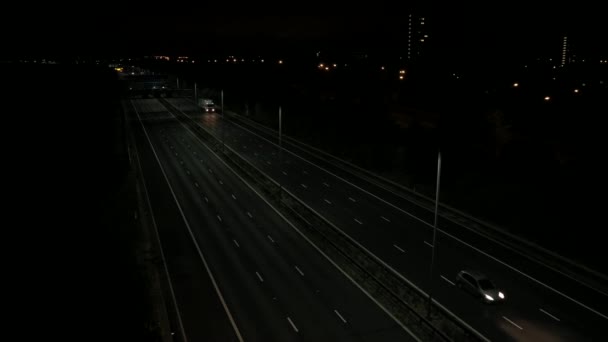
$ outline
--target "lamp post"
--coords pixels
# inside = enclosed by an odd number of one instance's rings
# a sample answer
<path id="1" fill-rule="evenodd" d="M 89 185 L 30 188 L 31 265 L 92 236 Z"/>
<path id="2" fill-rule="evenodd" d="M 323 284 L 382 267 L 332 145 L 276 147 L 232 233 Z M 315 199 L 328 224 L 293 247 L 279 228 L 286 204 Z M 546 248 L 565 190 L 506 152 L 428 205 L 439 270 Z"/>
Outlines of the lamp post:
<path id="1" fill-rule="evenodd" d="M 430 267 L 430 281 L 429 290 L 428 309 L 427 314 L 430 318 L 431 313 L 432 301 L 433 279 L 434 269 L 435 265 L 436 245 L 436 241 L 438 218 L 438 211 L 439 199 L 440 187 L 441 165 L 441 151 L 438 152 L 437 163 L 436 188 L 435 206 L 434 221 L 433 229 L 432 248 L 432 253 Z"/>

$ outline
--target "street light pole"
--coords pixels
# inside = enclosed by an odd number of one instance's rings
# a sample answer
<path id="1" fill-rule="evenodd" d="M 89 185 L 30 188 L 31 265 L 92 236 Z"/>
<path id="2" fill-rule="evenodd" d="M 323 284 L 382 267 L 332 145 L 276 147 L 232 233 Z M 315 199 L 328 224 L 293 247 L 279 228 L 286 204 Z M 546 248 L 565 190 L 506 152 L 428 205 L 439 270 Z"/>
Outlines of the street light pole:
<path id="1" fill-rule="evenodd" d="M 282 169 L 282 149 L 283 151 L 282 144 L 282 108 L 283 107 L 279 106 L 278 116 L 279 128 L 279 164 Z M 282 182 L 279 182 L 279 196 L 281 196 L 282 192 Z"/>
<path id="2" fill-rule="evenodd" d="M 222 115 L 224 115 L 224 93 L 222 88 L 221 93 L 221 107 Z"/>
<path id="3" fill-rule="evenodd" d="M 224 102 L 224 93 L 222 88 L 221 93 L 221 110 L 222 126 L 221 130 L 222 138 L 222 151 L 225 151 L 225 142 L 224 137 L 225 125 L 226 125 L 225 121 Z"/>
<path id="4" fill-rule="evenodd" d="M 280 153 L 282 150 L 282 109 L 280 105 L 279 108 L 279 112 L 278 116 L 279 122 L 279 141 Z"/>
<path id="5" fill-rule="evenodd" d="M 432 252 L 430 268 L 430 278 L 429 293 L 428 308 L 427 315 L 431 316 L 432 296 L 433 278 L 436 250 L 436 240 L 438 217 L 438 211 L 439 199 L 440 187 L 441 165 L 441 153 L 439 150 L 437 160 L 437 167 L 436 192 L 435 205 L 434 222 L 433 229 L 432 248 Z"/>

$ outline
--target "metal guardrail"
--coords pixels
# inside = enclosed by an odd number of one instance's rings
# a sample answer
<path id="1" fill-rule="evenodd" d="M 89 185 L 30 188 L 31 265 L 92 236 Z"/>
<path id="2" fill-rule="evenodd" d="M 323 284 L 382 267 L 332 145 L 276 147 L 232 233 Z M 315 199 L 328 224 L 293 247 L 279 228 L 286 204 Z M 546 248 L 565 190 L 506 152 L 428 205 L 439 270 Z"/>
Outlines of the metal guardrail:
<path id="1" fill-rule="evenodd" d="M 608 292 L 608 276 L 555 253 L 530 241 L 508 232 L 488 222 L 479 219 L 443 203 L 439 203 L 440 210 L 439 214 L 441 218 L 447 220 L 456 225 L 469 230 L 506 247 L 530 260 L 541 264 L 592 289 L 602 292 Z M 394 181 L 387 179 L 339 158 L 319 149 L 284 135 L 283 140 L 289 142 L 295 147 L 312 156 L 376 186 L 418 206 L 432 213 L 434 210 L 435 200 Z M 238 119 L 241 123 L 262 130 L 271 135 L 278 134 L 274 130 L 235 113 L 227 111 L 228 115 Z M 309 150 L 314 150 L 317 154 Z"/>
<path id="2" fill-rule="evenodd" d="M 335 250 L 332 255 L 338 255 L 346 262 L 354 277 L 365 284 L 367 289 L 385 302 L 404 323 L 415 324 L 419 334 L 429 341 L 487 341 L 487 339 L 451 313 L 437 302 L 433 301 L 433 316 L 427 311 L 428 296 L 405 278 L 396 276 L 396 271 L 389 269 L 355 241 L 297 197 L 285 189 L 273 179 L 262 171 L 258 169 L 230 147 L 222 143 L 219 138 L 195 122 L 185 114 L 166 101 L 161 99 L 162 103 L 183 122 L 212 146 L 215 151 L 221 152 L 226 161 L 240 170 L 249 180 L 253 181 L 264 194 L 286 211 L 288 215 L 305 228 L 307 232 L 312 233 L 321 238 L 324 246 L 328 246 Z"/>

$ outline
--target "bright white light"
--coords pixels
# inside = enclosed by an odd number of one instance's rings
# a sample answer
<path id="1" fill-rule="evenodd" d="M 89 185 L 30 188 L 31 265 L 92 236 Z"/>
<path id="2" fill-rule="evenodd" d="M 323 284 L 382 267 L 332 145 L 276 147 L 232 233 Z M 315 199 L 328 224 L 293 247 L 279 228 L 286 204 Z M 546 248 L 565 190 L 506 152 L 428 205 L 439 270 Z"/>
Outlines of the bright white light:
<path id="1" fill-rule="evenodd" d="M 579 93 L 579 89 L 574 89 L 574 93 Z"/>
<path id="2" fill-rule="evenodd" d="M 513 86 L 513 87 L 517 87 L 520 85 L 518 83 L 514 83 Z"/>
<path id="3" fill-rule="evenodd" d="M 504 299 L 505 297 L 503 293 L 501 292 L 499 292 L 498 295 L 501 299 Z"/>
<path id="4" fill-rule="evenodd" d="M 278 62 L 279 64 L 283 64 L 283 60 L 279 60 Z"/>
<path id="5" fill-rule="evenodd" d="M 337 64 L 334 63 L 333 66 L 334 68 L 337 67 Z"/>
<path id="6" fill-rule="evenodd" d="M 383 66 L 382 65 L 381 70 L 385 70 L 385 67 Z"/>
<path id="7" fill-rule="evenodd" d="M 495 299 L 491 296 L 487 294 L 486 293 L 485 297 L 487 300 L 492 301 Z"/>
<path id="8" fill-rule="evenodd" d="M 320 68 L 324 68 L 325 67 L 324 63 L 320 63 L 319 66 Z"/>
<path id="9" fill-rule="evenodd" d="M 402 76 L 401 74 L 399 77 L 400 80 L 403 80 L 404 78 L 403 74 Z"/>
<path id="10" fill-rule="evenodd" d="M 550 96 L 545 96 L 544 99 L 545 101 L 549 101 L 550 100 Z"/>
<path id="11" fill-rule="evenodd" d="M 326 66 L 324 69 L 327 71 L 329 70 L 329 67 Z"/>

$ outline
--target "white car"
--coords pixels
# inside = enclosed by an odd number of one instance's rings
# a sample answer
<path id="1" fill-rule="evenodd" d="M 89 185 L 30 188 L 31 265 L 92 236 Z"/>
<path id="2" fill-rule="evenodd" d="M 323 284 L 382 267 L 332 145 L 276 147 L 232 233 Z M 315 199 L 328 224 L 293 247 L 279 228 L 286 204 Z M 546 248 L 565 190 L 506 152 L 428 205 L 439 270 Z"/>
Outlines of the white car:
<path id="1" fill-rule="evenodd" d="M 489 304 L 500 302 L 505 300 L 505 294 L 494 285 L 486 276 L 479 272 L 468 270 L 462 270 L 457 274 L 456 281 L 457 287 L 479 298 L 484 302 Z"/>

